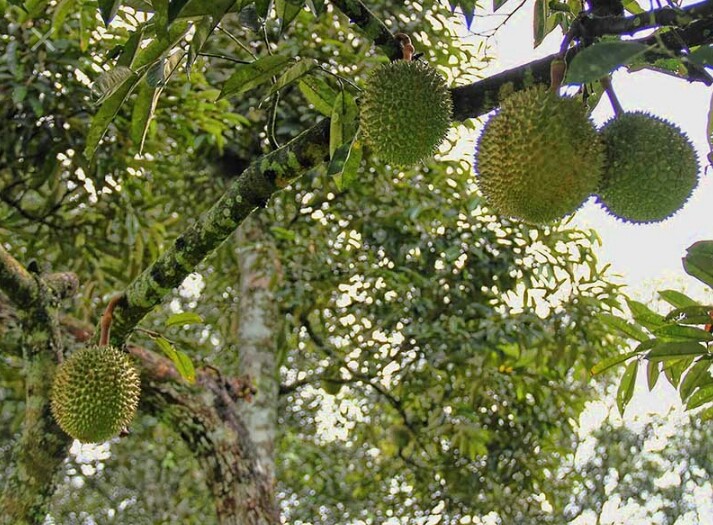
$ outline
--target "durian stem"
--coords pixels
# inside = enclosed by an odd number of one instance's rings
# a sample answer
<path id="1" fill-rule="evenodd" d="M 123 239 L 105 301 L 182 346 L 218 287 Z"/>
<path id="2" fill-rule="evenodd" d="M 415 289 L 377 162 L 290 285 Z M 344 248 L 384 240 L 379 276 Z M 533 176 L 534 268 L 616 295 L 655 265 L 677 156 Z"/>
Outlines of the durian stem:
<path id="1" fill-rule="evenodd" d="M 562 58 L 557 58 L 552 61 L 550 67 L 550 81 L 551 79 L 550 87 L 551 91 L 557 93 L 563 81 L 565 75 L 566 69 L 566 62 Z"/>
<path id="2" fill-rule="evenodd" d="M 100 325 L 100 336 L 99 345 L 104 346 L 108 345 L 111 325 L 113 317 L 113 313 L 115 308 L 119 302 L 124 296 L 123 294 L 119 294 L 110 300 L 101 318 Z"/>
<path id="3" fill-rule="evenodd" d="M 394 36 L 399 43 L 401 47 L 402 55 L 403 60 L 407 61 L 412 61 L 413 56 L 415 49 L 411 42 L 410 37 L 404 33 L 398 33 L 394 35 Z"/>
<path id="4" fill-rule="evenodd" d="M 617 97 L 612 85 L 610 76 L 607 76 L 600 79 L 600 83 L 604 89 L 609 99 L 613 109 L 616 116 L 623 115 L 624 111 Z"/>

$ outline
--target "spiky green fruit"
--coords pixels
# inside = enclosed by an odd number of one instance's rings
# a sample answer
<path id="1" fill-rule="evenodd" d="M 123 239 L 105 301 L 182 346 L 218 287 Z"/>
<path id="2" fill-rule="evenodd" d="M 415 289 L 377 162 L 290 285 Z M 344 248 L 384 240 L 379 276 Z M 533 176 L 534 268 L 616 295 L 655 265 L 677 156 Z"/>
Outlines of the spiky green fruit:
<path id="1" fill-rule="evenodd" d="M 607 122 L 601 129 L 601 135 L 606 147 L 606 163 L 601 186 L 597 193 L 600 203 L 613 215 L 625 221 L 636 223 L 649 223 L 665 220 L 683 207 L 697 185 L 699 166 L 696 153 L 689 139 L 677 126 L 663 119 L 644 112 L 626 113 Z"/>
<path id="2" fill-rule="evenodd" d="M 385 161 L 401 166 L 410 166 L 434 154 L 445 137 L 451 122 L 452 103 L 450 94 L 443 77 L 435 70 L 424 62 L 399 60 L 374 69 L 367 78 L 360 106 L 360 126 L 366 142 Z"/>
<path id="3" fill-rule="evenodd" d="M 51 394 L 51 409 L 55 419 L 63 430 L 72 437 L 84 443 L 102 442 L 116 435 L 132 421 L 136 411 L 140 394 L 140 380 L 138 371 L 127 354 L 111 346 L 90 346 L 78 350 L 59 366 L 55 376 Z"/>
<path id="4" fill-rule="evenodd" d="M 586 113 L 586 109 L 577 99 L 563 98 L 539 86 L 511 94 L 502 101 L 500 109 L 487 123 L 478 141 L 475 163 L 478 185 L 493 209 L 500 214 L 537 224 L 544 224 L 561 218 L 576 211 L 598 187 L 603 170 L 604 150 L 596 131 Z"/>

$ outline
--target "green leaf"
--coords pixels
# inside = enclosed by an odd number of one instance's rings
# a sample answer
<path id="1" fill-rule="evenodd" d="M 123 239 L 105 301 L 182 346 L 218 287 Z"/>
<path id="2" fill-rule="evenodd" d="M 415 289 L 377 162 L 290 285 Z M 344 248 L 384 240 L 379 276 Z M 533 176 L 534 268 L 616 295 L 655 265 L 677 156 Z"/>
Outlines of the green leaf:
<path id="1" fill-rule="evenodd" d="M 172 25 L 168 40 L 155 40 L 136 54 L 131 64 L 134 71 L 142 70 L 143 74 L 136 74 L 120 85 L 118 89 L 106 98 L 92 120 L 85 142 L 84 155 L 88 160 L 92 158 L 105 132 L 123 104 L 139 81 L 145 74 L 145 68 L 153 64 L 157 61 L 182 38 L 189 26 L 187 22 Z"/>
<path id="2" fill-rule="evenodd" d="M 639 361 L 634 359 L 627 367 L 621 380 L 617 393 L 617 404 L 620 414 L 623 416 L 626 406 L 633 396 Z"/>
<path id="3" fill-rule="evenodd" d="M 283 74 L 278 78 L 277 82 L 273 85 L 268 94 L 269 96 L 298 80 L 318 66 L 314 59 L 303 59 L 294 64 Z"/>
<path id="4" fill-rule="evenodd" d="M 547 0 L 536 0 L 534 4 L 533 32 L 534 36 L 534 47 L 537 47 L 544 39 L 546 35 L 546 23 L 548 16 L 548 4 Z"/>
<path id="5" fill-rule="evenodd" d="M 619 67 L 627 65 L 648 50 L 648 46 L 636 42 L 626 41 L 602 41 L 589 46 L 576 55 L 569 65 L 565 82 L 571 84 L 584 84 L 597 81 Z"/>
<path id="6" fill-rule="evenodd" d="M 121 4 L 121 0 L 100 0 L 98 1 L 101 17 L 104 22 L 107 27 L 115 15 L 118 9 Z"/>
<path id="7" fill-rule="evenodd" d="M 219 98 L 223 98 L 227 96 L 246 92 L 270 80 L 281 72 L 292 59 L 281 55 L 273 55 L 263 57 L 249 64 L 241 64 L 236 66 L 233 73 L 224 84 Z"/>
<path id="8" fill-rule="evenodd" d="M 138 145 L 139 154 L 141 153 L 149 127 L 150 122 L 154 114 L 158 99 L 158 89 L 151 86 L 147 83 L 143 83 L 140 87 L 136 98 L 132 112 L 130 135 L 133 142 Z"/>
<path id="9" fill-rule="evenodd" d="M 266 19 L 271 9 L 273 4 L 273 0 L 255 0 L 255 4 L 258 15 L 263 19 Z"/>
<path id="10" fill-rule="evenodd" d="M 688 56 L 690 60 L 702 66 L 713 66 L 713 46 L 707 45 L 703 45 L 692 51 Z"/>
<path id="11" fill-rule="evenodd" d="M 356 132 L 357 124 L 358 109 L 355 101 L 352 95 L 345 91 L 341 91 L 337 96 L 332 109 L 330 125 L 330 160 L 334 155 L 338 148 L 344 144 L 349 144 L 352 140 Z"/>
<path id="12" fill-rule="evenodd" d="M 647 359 L 657 361 L 664 361 L 672 359 L 679 359 L 683 357 L 696 356 L 703 355 L 707 353 L 706 347 L 696 342 L 662 342 L 656 344 L 653 348 L 647 355 Z"/>
<path id="13" fill-rule="evenodd" d="M 684 373 L 693 362 L 693 357 L 686 357 L 688 358 L 675 359 L 665 362 L 663 372 L 673 386 L 677 388 Z"/>
<path id="14" fill-rule="evenodd" d="M 670 312 L 665 318 L 666 321 L 681 324 L 696 325 L 707 324 L 711 323 L 711 317 L 710 312 L 713 311 L 713 306 L 696 306 L 678 308 Z"/>
<path id="15" fill-rule="evenodd" d="M 711 385 L 704 386 L 691 395 L 686 404 L 686 408 L 690 410 L 697 408 L 709 402 L 713 401 L 713 384 Z"/>
<path id="16" fill-rule="evenodd" d="M 209 2 L 204 2 L 208 15 L 202 17 L 195 25 L 195 32 L 191 41 L 189 49 L 187 68 L 190 68 L 196 58 L 203 48 L 208 38 L 213 32 L 222 19 L 236 4 L 236 0 L 212 0 Z M 172 21 L 180 12 L 173 17 L 170 9 L 169 10 L 168 21 Z M 240 0 L 239 4 L 245 3 L 244 0 Z M 174 7 L 172 2 L 171 7 Z"/>
<path id="17" fill-rule="evenodd" d="M 493 0 L 492 10 L 495 12 L 508 2 L 508 0 Z"/>
<path id="18" fill-rule="evenodd" d="M 162 337 L 156 337 L 154 340 L 166 356 L 172 361 L 178 372 L 184 379 L 190 383 L 195 383 L 196 379 L 196 375 L 194 366 L 190 358 L 184 353 L 176 349 L 169 341 Z"/>
<path id="19" fill-rule="evenodd" d="M 608 313 L 602 313 L 598 316 L 606 325 L 619 331 L 631 338 L 641 342 L 647 341 L 649 337 L 641 328 L 628 322 L 623 319 Z"/>
<path id="20" fill-rule="evenodd" d="M 173 23 L 176 19 L 191 18 L 196 18 L 206 16 L 213 16 L 216 23 L 219 23 L 223 15 L 228 12 L 234 13 L 239 11 L 248 4 L 251 0 L 183 0 L 171 0 L 171 5 L 168 12 L 168 20 Z"/>
<path id="21" fill-rule="evenodd" d="M 350 144 L 344 144 L 338 148 L 330 162 L 327 173 L 333 177 L 338 190 L 341 191 L 350 187 L 356 181 L 358 169 L 361 163 L 363 152 L 361 144 L 356 138 Z"/>
<path id="22" fill-rule="evenodd" d="M 330 116 L 337 96 L 337 91 L 331 88 L 323 79 L 311 75 L 302 78 L 299 83 L 298 87 L 309 103 L 313 105 L 317 111 L 326 116 Z"/>
<path id="23" fill-rule="evenodd" d="M 669 325 L 665 325 L 653 331 L 653 334 L 662 341 L 674 342 L 677 341 L 693 341 L 704 342 L 713 341 L 713 335 L 707 331 L 702 329 L 689 326 Z"/>
<path id="24" fill-rule="evenodd" d="M 678 291 L 674 290 L 663 290 L 658 292 L 658 294 L 663 300 L 667 302 L 675 308 L 684 308 L 692 306 L 698 306 L 698 303 L 686 295 Z"/>
<path id="25" fill-rule="evenodd" d="M 647 382 L 649 391 L 653 390 L 657 382 L 660 375 L 660 363 L 656 361 L 648 361 L 647 366 Z"/>
<path id="26" fill-rule="evenodd" d="M 123 66 L 118 66 L 101 74 L 95 81 L 92 86 L 92 90 L 97 96 L 97 104 L 100 104 L 115 93 L 126 83 L 134 80 L 135 73 L 129 67 Z"/>
<path id="27" fill-rule="evenodd" d="M 311 12 L 316 16 L 320 16 L 324 10 L 325 0 L 306 0 L 306 3 Z"/>
<path id="28" fill-rule="evenodd" d="M 628 352 L 612 356 L 601 361 L 592 367 L 590 371 L 592 375 L 597 375 L 602 373 L 626 361 L 640 353 L 642 350 L 640 345 L 636 349 Z"/>
<path id="29" fill-rule="evenodd" d="M 703 387 L 711 383 L 711 377 L 709 373 L 709 369 L 711 365 L 711 361 L 704 358 L 695 363 L 687 372 L 683 380 L 680 385 L 679 390 L 681 400 L 685 402 L 696 389 Z"/>
<path id="30" fill-rule="evenodd" d="M 164 85 L 170 77 L 185 55 L 181 51 L 177 51 L 167 58 L 159 60 L 148 69 L 146 75 L 146 82 L 153 87 L 160 87 Z"/>
<path id="31" fill-rule="evenodd" d="M 623 0 L 622 3 L 625 10 L 634 15 L 642 14 L 644 11 L 638 4 L 637 0 Z"/>
<path id="32" fill-rule="evenodd" d="M 191 0 L 171 0 L 170 5 L 168 9 L 168 22 L 171 23 L 175 20 L 180 16 L 181 12 L 190 1 Z"/>
<path id="33" fill-rule="evenodd" d="M 687 248 L 687 254 L 683 260 L 684 270 L 690 275 L 696 278 L 710 287 L 713 287 L 713 241 L 700 241 Z"/>
<path id="34" fill-rule="evenodd" d="M 627 299 L 627 304 L 636 322 L 649 330 L 654 330 L 667 324 L 663 316 L 653 311 L 642 303 L 631 299 Z"/>
<path id="35" fill-rule="evenodd" d="M 281 21 L 280 30 L 280 34 L 282 34 L 303 9 L 305 4 L 305 0 L 275 0 L 275 7 L 277 16 Z"/>
<path id="36" fill-rule="evenodd" d="M 166 321 L 165 326 L 170 327 L 178 325 L 197 324 L 201 324 L 204 322 L 203 318 L 199 315 L 195 313 L 191 312 L 182 312 L 170 316 Z"/>

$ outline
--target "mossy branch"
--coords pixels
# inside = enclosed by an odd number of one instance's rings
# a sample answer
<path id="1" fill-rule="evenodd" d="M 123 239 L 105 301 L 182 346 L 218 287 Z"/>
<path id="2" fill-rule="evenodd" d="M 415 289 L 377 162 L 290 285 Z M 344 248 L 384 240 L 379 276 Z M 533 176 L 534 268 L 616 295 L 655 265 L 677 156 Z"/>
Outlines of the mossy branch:
<path id="1" fill-rule="evenodd" d="M 451 88 L 454 110 L 454 120 L 459 121 L 484 115 L 498 106 L 498 93 L 503 85 L 510 83 L 516 91 L 535 84 L 550 84 L 550 63 L 558 57 L 557 53 L 538 60 L 522 65 L 468 85 Z M 713 43 L 713 19 L 704 19 L 692 23 L 678 31 L 632 40 L 650 46 L 661 43 L 672 53 L 679 56 L 686 48 Z M 709 77 L 699 76 L 692 70 L 687 80 L 709 83 Z M 652 62 L 661 57 L 660 51 L 652 51 L 643 55 L 645 59 Z M 568 63 L 581 49 L 580 47 L 570 48 L 566 57 Z"/>
<path id="2" fill-rule="evenodd" d="M 11 301 L 21 308 L 29 308 L 37 299 L 39 291 L 37 280 L 28 270 L 6 251 L 4 247 L 0 244 L 0 287 L 7 295 Z"/>
<path id="3" fill-rule="evenodd" d="M 676 27 L 683 28 L 695 21 L 705 19 L 713 16 L 713 0 L 708 0 L 683 8 L 664 7 L 628 17 L 612 16 L 594 16 L 582 18 L 580 23 L 588 38 L 610 35 L 630 35 L 646 29 L 658 27 Z"/>
<path id="4" fill-rule="evenodd" d="M 142 318 L 161 302 L 164 296 L 176 287 L 246 219 L 257 207 L 264 207 L 274 193 L 288 186 L 307 171 L 328 159 L 329 133 L 329 120 L 325 119 L 284 146 L 256 160 L 232 184 L 220 199 L 190 227 L 176 239 L 173 245 L 127 287 L 114 312 L 111 339 L 112 344 L 119 345 Z"/>
<path id="5" fill-rule="evenodd" d="M 20 316 L 23 332 L 22 346 L 23 350 L 25 387 L 25 411 L 20 435 L 14 446 L 12 460 L 5 473 L 2 493 L 0 497 L 0 525 L 38 525 L 44 522 L 50 498 L 54 490 L 55 474 L 65 457 L 71 441 L 59 428 L 51 415 L 49 404 L 51 380 L 62 351 L 62 341 L 56 308 L 58 298 L 76 289 L 76 278 L 68 274 L 54 274 L 50 281 L 53 287 L 33 275 L 0 245 L 0 286 L 12 301 L 21 308 Z"/>

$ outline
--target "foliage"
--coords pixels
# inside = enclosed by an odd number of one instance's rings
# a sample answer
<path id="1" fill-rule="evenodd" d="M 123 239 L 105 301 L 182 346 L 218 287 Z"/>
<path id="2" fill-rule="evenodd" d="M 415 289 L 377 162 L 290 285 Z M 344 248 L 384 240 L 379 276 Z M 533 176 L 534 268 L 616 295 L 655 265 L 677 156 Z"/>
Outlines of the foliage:
<path id="1" fill-rule="evenodd" d="M 82 288 L 63 314 L 79 323 L 95 323 L 101 299 L 126 286 L 204 212 L 249 163 L 288 141 L 325 116 L 331 117 L 331 162 L 316 167 L 249 219 L 258 237 L 226 243 L 198 267 L 192 283 L 168 294 L 169 306 L 151 314 L 132 335 L 132 342 L 164 350 L 189 380 L 199 367 L 231 378 L 241 375 L 244 353 L 237 335 L 244 320 L 237 307 L 244 284 L 238 259 L 247 250 L 258 252 L 272 272 L 270 286 L 280 307 L 273 345 L 265 350 L 278 356 L 281 387 L 277 457 L 280 506 L 288 522 L 343 523 L 357 519 L 376 524 L 398 514 L 405 521 L 438 513 L 446 524 L 496 509 L 505 522 L 552 522 L 570 501 L 568 490 L 551 482 L 576 440 L 576 419 L 592 393 L 588 370 L 618 348 L 622 340 L 611 332 L 609 315 L 622 295 L 595 260 L 596 234 L 560 225 L 538 229 L 491 215 L 477 191 L 470 164 L 447 156 L 456 139 L 451 135 L 440 157 L 401 172 L 353 143 L 354 107 L 367 72 L 385 61 L 330 3 L 314 1 L 241 2 L 98 2 L 80 0 L 0 2 L 1 86 L 4 99 L 0 120 L 7 134 L 0 147 L 0 241 L 20 260 L 34 259 L 39 271 L 70 270 L 81 276 Z M 60 523 L 114 520 L 119 523 L 214 521 L 211 500 L 195 461 L 166 421 L 143 417 L 130 436 L 112 444 L 101 469 L 83 468 L 77 456 L 67 463 L 48 518 Z M 401 2 L 372 1 L 369 8 L 390 26 L 418 37 L 423 59 L 453 81 L 468 83 L 484 61 L 476 47 L 457 39 L 455 6 L 471 19 L 475 2 Z M 0 448 L 3 458 L 17 429 L 22 402 L 21 349 L 15 344 L 19 312 L 1 320 L 4 359 L 0 364 L 3 432 Z M 546 517 L 537 503 L 543 493 L 557 511 Z M 320 385 L 344 384 L 335 396 Z"/>
<path id="2" fill-rule="evenodd" d="M 713 416 L 713 379 L 709 372 L 711 364 L 710 344 L 713 339 L 711 328 L 713 306 L 703 305 L 679 291 L 663 290 L 658 292 L 661 299 L 674 308 L 666 315 L 659 314 L 640 302 L 629 300 L 628 305 L 633 318 L 633 324 L 621 317 L 605 317 L 604 321 L 623 334 L 637 341 L 636 347 L 629 352 L 608 358 L 595 366 L 593 372 L 600 373 L 616 366 L 628 363 L 628 370 L 634 370 L 639 363 L 646 365 L 648 386 L 650 391 L 662 377 L 678 390 L 681 400 L 689 410 L 703 408 L 698 413 L 699 419 L 708 420 Z M 713 287 L 713 241 L 699 241 L 688 248 L 682 263 L 685 271 L 709 287 Z M 630 372 L 624 375 L 619 387 L 618 405 L 622 413 L 632 396 L 636 373 Z"/>

